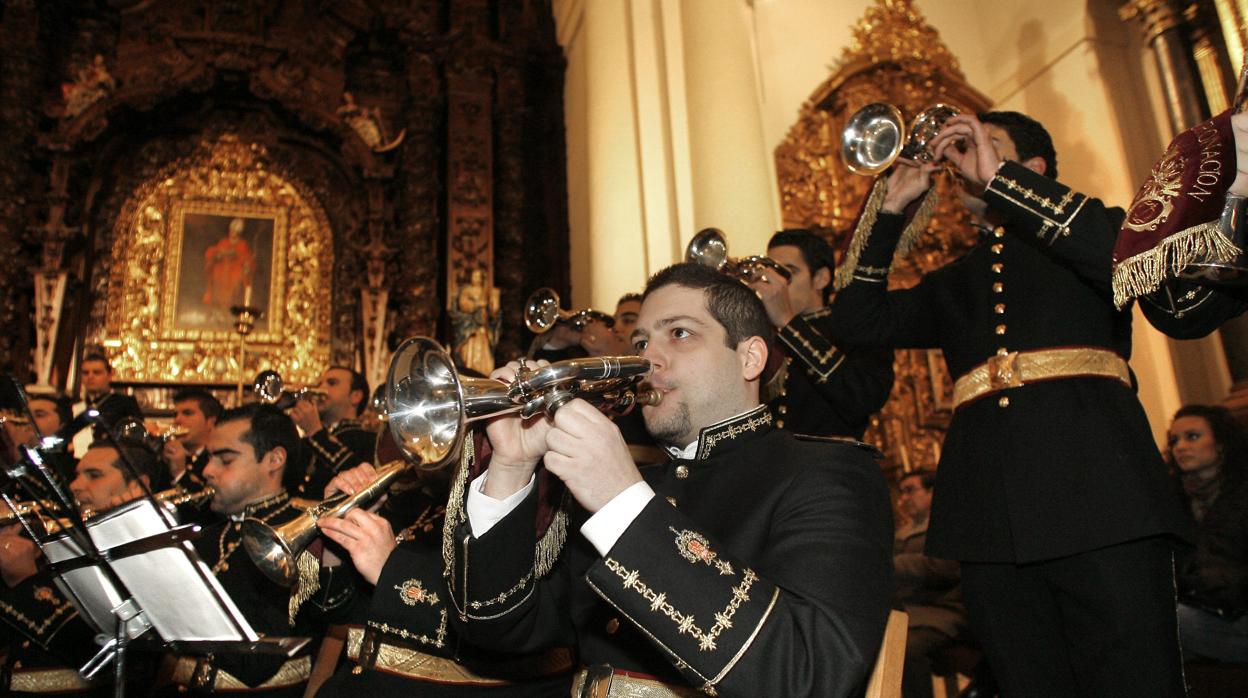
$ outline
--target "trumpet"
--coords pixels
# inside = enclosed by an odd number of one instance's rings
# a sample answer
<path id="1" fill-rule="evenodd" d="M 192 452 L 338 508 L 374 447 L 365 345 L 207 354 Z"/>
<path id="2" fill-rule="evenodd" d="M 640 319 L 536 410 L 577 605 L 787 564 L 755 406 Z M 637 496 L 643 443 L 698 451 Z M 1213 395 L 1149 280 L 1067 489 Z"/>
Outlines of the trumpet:
<path id="1" fill-rule="evenodd" d="M 601 322 L 609 328 L 614 326 L 614 317 L 603 312 L 590 308 L 577 311 L 561 310 L 561 300 L 556 290 L 544 286 L 533 292 L 526 301 L 524 312 L 524 320 L 527 328 L 535 334 L 541 334 L 549 331 L 558 323 L 570 323 L 575 330 L 580 331 L 589 323 L 593 321 Z"/>
<path id="2" fill-rule="evenodd" d="M 904 119 L 899 109 L 891 104 L 879 102 L 869 104 L 851 115 L 842 133 L 842 159 L 851 172 L 867 176 L 875 176 L 887 170 L 898 158 L 931 161 L 933 156 L 928 147 L 930 142 L 941 130 L 949 118 L 959 114 L 958 109 L 946 104 L 938 103 L 926 109 L 915 117 L 907 133 L 904 129 Z"/>
<path id="3" fill-rule="evenodd" d="M 433 339 L 420 337 L 407 340 L 399 347 L 389 367 L 385 392 L 389 430 L 404 457 L 384 464 L 373 481 L 352 496 L 336 496 L 315 505 L 290 522 L 273 528 L 255 518 L 243 521 L 243 545 L 256 566 L 273 581 L 290 587 L 297 578 L 296 557 L 319 535 L 318 520 L 343 516 L 353 508 L 370 506 L 382 496 L 396 479 L 413 469 L 438 470 L 454 461 L 470 422 L 517 412 L 523 419 L 539 414 L 551 415 L 570 400 L 580 396 L 610 408 L 659 403 L 659 392 L 651 390 L 634 391 L 634 385 L 651 370 L 649 360 L 632 356 L 584 358 L 561 361 L 535 370 L 523 365 L 510 385 L 491 379 L 459 376 L 449 353 Z"/>
<path id="4" fill-rule="evenodd" d="M 328 399 L 328 394 L 323 391 L 305 386 L 294 391 L 285 390 L 283 379 L 278 372 L 271 370 L 265 370 L 258 374 L 253 382 L 253 389 L 261 403 L 274 405 L 283 410 L 289 409 L 301 400 L 308 400 L 319 406 Z"/>
<path id="5" fill-rule="evenodd" d="M 5 507 L 0 512 L 0 526 L 6 526 L 14 524 L 23 519 L 47 518 L 44 512 L 54 511 L 59 508 L 57 504 L 51 500 L 42 499 L 31 501 L 20 501 L 14 503 L 15 508 Z"/>
<path id="6" fill-rule="evenodd" d="M 723 232 L 715 228 L 705 228 L 697 233 L 686 247 L 685 261 L 708 266 L 738 279 L 747 284 L 762 277 L 765 272 L 774 273 L 787 281 L 791 279 L 791 271 L 768 257 L 756 255 L 737 259 L 730 258 L 728 254 L 726 238 Z"/>

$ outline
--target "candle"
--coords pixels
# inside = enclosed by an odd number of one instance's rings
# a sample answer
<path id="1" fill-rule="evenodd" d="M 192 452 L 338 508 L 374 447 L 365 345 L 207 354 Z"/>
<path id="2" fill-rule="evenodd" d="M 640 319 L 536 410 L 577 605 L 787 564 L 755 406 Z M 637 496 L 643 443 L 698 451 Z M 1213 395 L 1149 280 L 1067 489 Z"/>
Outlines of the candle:
<path id="1" fill-rule="evenodd" d="M 251 299 L 252 289 L 251 285 L 245 286 L 243 304 L 245 306 L 251 306 Z"/>

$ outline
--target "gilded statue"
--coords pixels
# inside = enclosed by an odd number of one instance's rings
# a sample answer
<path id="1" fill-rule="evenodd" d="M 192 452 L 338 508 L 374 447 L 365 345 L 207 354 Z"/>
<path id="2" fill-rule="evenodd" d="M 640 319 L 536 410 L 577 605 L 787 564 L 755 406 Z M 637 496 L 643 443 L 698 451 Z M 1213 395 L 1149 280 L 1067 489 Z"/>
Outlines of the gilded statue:
<path id="1" fill-rule="evenodd" d="M 61 88 L 64 105 L 64 116 L 70 118 L 75 117 L 106 96 L 117 87 L 117 82 L 107 69 L 102 55 L 96 54 L 92 62 L 78 69 L 74 81 L 62 83 Z"/>
<path id="2" fill-rule="evenodd" d="M 459 365 L 476 371 L 483 375 L 489 374 L 494 368 L 493 350 L 497 345 L 501 322 L 499 290 L 490 286 L 485 280 L 482 271 L 478 269 L 472 272 L 470 283 L 460 287 L 454 308 L 449 311 L 455 338 L 454 349 Z"/>

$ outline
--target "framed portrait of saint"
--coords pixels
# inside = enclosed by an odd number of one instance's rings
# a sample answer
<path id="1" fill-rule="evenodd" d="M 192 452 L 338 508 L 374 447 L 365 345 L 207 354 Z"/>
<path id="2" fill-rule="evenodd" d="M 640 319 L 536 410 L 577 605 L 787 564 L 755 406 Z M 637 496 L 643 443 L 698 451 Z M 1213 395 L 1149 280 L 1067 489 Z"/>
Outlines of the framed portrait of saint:
<path id="1" fill-rule="evenodd" d="M 285 238 L 285 214 L 280 208 L 251 205 L 235 206 L 214 202 L 185 202 L 177 206 L 166 256 L 168 278 L 162 334 L 171 339 L 195 339 L 219 336 L 233 336 L 235 315 L 230 309 L 239 306 L 253 306 L 262 311 L 253 330 L 252 341 L 264 342 L 281 323 Z"/>

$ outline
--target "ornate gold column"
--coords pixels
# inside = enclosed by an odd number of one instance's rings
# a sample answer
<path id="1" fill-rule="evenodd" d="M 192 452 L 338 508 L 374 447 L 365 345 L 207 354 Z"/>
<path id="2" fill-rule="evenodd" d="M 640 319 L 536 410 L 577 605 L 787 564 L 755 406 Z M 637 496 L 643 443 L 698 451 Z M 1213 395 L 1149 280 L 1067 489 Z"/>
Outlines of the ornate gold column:
<path id="1" fill-rule="evenodd" d="M 1208 104 L 1185 31 L 1182 13 L 1173 0 L 1128 0 L 1120 9 L 1120 15 L 1124 20 L 1137 19 L 1142 24 L 1145 40 L 1153 50 L 1164 94 L 1172 132 L 1177 134 L 1209 118 Z"/>

